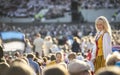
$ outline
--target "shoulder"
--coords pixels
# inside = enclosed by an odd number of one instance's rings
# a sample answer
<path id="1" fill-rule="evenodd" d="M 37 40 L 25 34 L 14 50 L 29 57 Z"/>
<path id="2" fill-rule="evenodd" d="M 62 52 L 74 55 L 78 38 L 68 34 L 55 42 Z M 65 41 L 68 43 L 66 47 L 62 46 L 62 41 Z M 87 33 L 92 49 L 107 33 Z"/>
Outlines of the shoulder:
<path id="1" fill-rule="evenodd" d="M 104 32 L 104 35 L 109 35 L 109 33 L 108 32 Z"/>
<path id="2" fill-rule="evenodd" d="M 57 61 L 52 61 L 48 63 L 47 66 L 49 66 L 57 63 L 55 62 Z"/>
<path id="3" fill-rule="evenodd" d="M 111 38 L 110 34 L 106 32 L 105 34 L 104 32 L 103 39 L 106 40 L 110 40 Z"/>
<path id="4" fill-rule="evenodd" d="M 105 32 L 103 36 L 104 37 L 110 37 L 110 34 L 107 32 Z"/>
<path id="5" fill-rule="evenodd" d="M 38 41 L 36 40 L 38 39 L 34 39 L 34 42 Z"/>

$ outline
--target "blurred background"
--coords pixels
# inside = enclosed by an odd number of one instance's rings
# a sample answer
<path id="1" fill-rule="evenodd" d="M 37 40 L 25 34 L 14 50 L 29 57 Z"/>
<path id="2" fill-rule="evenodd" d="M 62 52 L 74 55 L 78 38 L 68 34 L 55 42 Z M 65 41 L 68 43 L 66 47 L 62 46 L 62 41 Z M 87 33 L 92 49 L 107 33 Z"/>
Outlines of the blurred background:
<path id="1" fill-rule="evenodd" d="M 89 35 L 94 36 L 96 32 L 95 29 L 94 25 L 95 19 L 99 16 L 105 16 L 109 21 L 112 28 L 114 34 L 115 33 L 118 37 L 120 33 L 120 0 L 0 0 L 0 30 L 1 34 L 2 32 L 12 31 L 24 33 L 25 37 L 29 38 L 31 42 L 34 39 L 34 37 L 33 39 L 34 34 L 39 32 L 42 36 L 43 37 L 49 35 L 53 37 L 61 38 L 65 38 L 68 36 L 76 36 L 81 38 L 82 37 L 87 36 Z M 4 37 L 1 35 L 2 40 Z M 118 39 L 116 36 L 115 39 Z"/>
<path id="2" fill-rule="evenodd" d="M 56 23 L 61 22 L 59 23 L 68 22 L 77 22 L 81 23 L 86 22 L 94 22 L 97 17 L 102 15 L 106 17 L 107 17 L 110 22 L 119 22 L 120 20 L 120 1 L 118 0 L 19 0 L 21 1 L 15 0 L 0 0 L 0 17 L 1 17 L 0 21 L 3 22 L 33 22 L 37 21 L 41 23 Z"/>

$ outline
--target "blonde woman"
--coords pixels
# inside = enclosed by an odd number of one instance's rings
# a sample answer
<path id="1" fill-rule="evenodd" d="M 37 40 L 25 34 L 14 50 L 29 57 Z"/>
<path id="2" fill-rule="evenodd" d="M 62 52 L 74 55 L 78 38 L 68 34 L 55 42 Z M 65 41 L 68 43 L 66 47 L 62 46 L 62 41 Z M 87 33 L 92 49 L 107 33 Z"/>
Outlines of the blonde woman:
<path id="1" fill-rule="evenodd" d="M 105 66 L 105 61 L 107 56 L 112 53 L 111 38 L 111 28 L 107 19 L 105 18 L 107 17 L 101 16 L 97 18 L 95 22 L 95 25 L 97 32 L 95 39 L 96 45 L 95 50 L 93 54 L 94 54 L 93 59 L 94 57 L 94 62 L 95 72 L 100 68 Z"/>

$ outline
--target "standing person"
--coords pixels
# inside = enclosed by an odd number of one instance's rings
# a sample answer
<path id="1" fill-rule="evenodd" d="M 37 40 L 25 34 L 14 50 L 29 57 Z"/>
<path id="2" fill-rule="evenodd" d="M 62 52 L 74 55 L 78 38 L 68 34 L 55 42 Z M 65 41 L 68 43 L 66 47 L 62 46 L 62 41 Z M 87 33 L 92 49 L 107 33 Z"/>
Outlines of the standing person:
<path id="1" fill-rule="evenodd" d="M 0 63 L 3 62 L 5 62 L 3 49 L 0 45 Z"/>
<path id="2" fill-rule="evenodd" d="M 96 75 L 120 75 L 120 67 L 114 66 L 107 66 L 109 67 L 104 67 L 98 70 L 95 74 Z"/>
<path id="3" fill-rule="evenodd" d="M 72 48 L 72 52 L 79 53 L 77 52 L 81 52 L 80 45 L 77 40 L 77 37 L 75 37 L 73 42 L 72 46 L 71 50 Z"/>
<path id="4" fill-rule="evenodd" d="M 60 64 L 61 65 L 67 69 L 67 65 L 64 61 L 63 53 L 59 52 L 57 52 L 56 55 L 56 62 L 55 60 L 56 64 Z"/>
<path id="5" fill-rule="evenodd" d="M 3 58 L 4 54 L 3 49 L 0 45 L 0 59 Z"/>
<path id="6" fill-rule="evenodd" d="M 41 75 L 42 71 L 40 66 L 39 66 L 37 62 L 34 61 L 34 55 L 31 53 L 27 55 L 28 61 L 30 65 L 33 69 L 35 71 L 36 75 Z"/>
<path id="7" fill-rule="evenodd" d="M 25 45 L 26 43 L 25 49 L 25 53 L 32 53 L 33 51 L 32 50 L 32 46 L 29 40 L 30 39 L 25 39 Z"/>
<path id="8" fill-rule="evenodd" d="M 43 54 L 43 50 L 42 49 L 44 40 L 43 42 L 43 38 L 42 40 L 41 36 L 38 32 L 35 36 L 35 41 L 34 39 L 33 44 L 35 48 L 35 52 L 39 53 L 40 56 L 44 55 Z"/>
<path id="9" fill-rule="evenodd" d="M 55 65 L 47 67 L 43 70 L 43 75 L 69 75 L 69 73 L 67 69 L 60 65 Z"/>
<path id="10" fill-rule="evenodd" d="M 91 75 L 91 72 L 89 64 L 81 60 L 76 60 L 78 59 L 74 60 L 68 65 L 68 70 L 70 74 L 71 75 Z"/>
<path id="11" fill-rule="evenodd" d="M 107 19 L 105 18 L 107 17 L 101 16 L 97 18 L 95 22 L 95 26 L 97 31 L 96 38 L 95 36 L 96 47 L 93 54 L 95 55 L 93 56 L 95 60 L 94 59 L 95 72 L 100 68 L 105 66 L 105 61 L 107 56 L 112 53 L 111 38 L 111 28 Z"/>

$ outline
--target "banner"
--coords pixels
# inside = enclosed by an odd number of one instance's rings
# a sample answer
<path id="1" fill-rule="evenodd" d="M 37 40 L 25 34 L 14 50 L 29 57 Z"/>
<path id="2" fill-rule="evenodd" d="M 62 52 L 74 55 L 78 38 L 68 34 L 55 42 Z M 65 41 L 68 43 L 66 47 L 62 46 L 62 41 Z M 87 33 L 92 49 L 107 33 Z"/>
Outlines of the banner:
<path id="1" fill-rule="evenodd" d="M 1 38 L 3 43 L 4 51 L 14 51 L 19 50 L 23 51 L 25 46 L 24 40 L 24 36 L 25 37 L 23 33 L 14 31 L 10 31 L 8 32 L 1 32 L 0 35 Z"/>
<path id="2" fill-rule="evenodd" d="M 24 40 L 24 34 L 20 32 L 10 31 L 8 32 L 1 32 L 1 39 L 3 40 L 16 39 Z"/>

